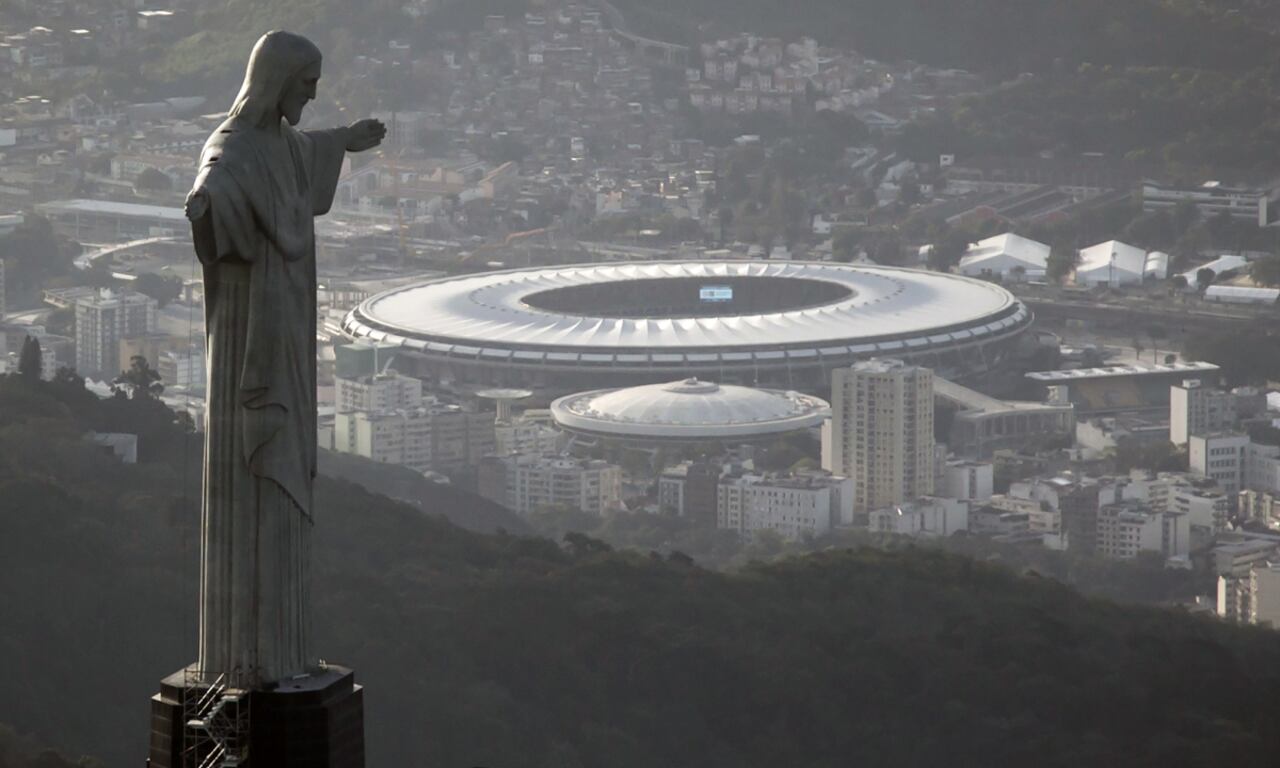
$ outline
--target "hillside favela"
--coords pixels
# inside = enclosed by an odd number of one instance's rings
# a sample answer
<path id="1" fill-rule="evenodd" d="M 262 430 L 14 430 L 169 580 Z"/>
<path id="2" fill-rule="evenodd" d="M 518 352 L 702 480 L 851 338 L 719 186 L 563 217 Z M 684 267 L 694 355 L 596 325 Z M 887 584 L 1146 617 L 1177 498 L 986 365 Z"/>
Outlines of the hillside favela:
<path id="1" fill-rule="evenodd" d="M 1240 0 L 0 0 L 0 768 L 464 768 L 1280 766 L 1280 106 L 1280 4 Z"/>

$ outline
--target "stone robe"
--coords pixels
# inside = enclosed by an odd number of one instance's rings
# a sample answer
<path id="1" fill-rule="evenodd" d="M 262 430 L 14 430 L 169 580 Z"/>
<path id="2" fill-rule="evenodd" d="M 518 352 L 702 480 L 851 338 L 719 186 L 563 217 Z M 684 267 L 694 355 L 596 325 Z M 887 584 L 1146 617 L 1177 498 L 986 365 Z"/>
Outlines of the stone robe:
<path id="1" fill-rule="evenodd" d="M 315 665 L 308 646 L 309 625 L 308 592 L 313 479 L 316 471 L 316 274 L 313 217 L 329 211 L 345 154 L 343 130 L 299 132 L 281 122 L 278 132 L 240 116 L 230 118 L 208 139 L 195 189 L 203 189 L 210 203 L 206 214 L 192 223 L 196 250 L 203 267 L 206 329 L 207 403 L 202 519 L 199 669 L 208 678 L 226 672 L 234 684 L 247 688 L 300 673 Z"/>

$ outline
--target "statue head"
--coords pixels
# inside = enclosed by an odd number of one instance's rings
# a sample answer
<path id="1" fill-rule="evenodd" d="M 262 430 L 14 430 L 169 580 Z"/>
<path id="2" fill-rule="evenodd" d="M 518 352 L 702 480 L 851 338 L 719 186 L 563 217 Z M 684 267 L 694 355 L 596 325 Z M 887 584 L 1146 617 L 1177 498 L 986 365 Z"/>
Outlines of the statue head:
<path id="1" fill-rule="evenodd" d="M 255 45 L 249 59 L 243 84 L 230 112 L 230 116 L 242 118 L 259 127 L 267 127 L 274 116 L 282 116 L 293 126 L 300 121 L 303 107 L 315 97 L 317 82 L 320 76 L 322 56 L 318 48 L 305 37 L 284 31 L 271 31 L 262 36 Z"/>

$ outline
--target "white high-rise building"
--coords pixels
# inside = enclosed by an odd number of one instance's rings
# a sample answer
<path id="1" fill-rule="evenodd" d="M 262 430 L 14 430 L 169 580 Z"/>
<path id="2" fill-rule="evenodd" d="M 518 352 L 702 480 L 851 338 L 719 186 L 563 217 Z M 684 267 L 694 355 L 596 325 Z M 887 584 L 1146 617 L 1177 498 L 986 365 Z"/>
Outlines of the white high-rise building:
<path id="1" fill-rule="evenodd" d="M 351 378 L 335 377 L 335 406 L 337 414 L 356 411 L 379 412 L 415 408 L 423 405 L 423 386 L 421 380 L 392 372 L 382 374 L 361 376 Z"/>
<path id="2" fill-rule="evenodd" d="M 1057 504 L 1047 499 L 1034 498 L 1035 493 L 1040 490 L 1039 486 L 1022 483 L 1014 483 L 1010 489 L 1010 493 L 993 495 L 987 503 L 991 508 L 1026 516 L 1028 532 L 1041 535 L 1046 546 L 1052 549 L 1064 549 L 1062 513 Z M 1029 489 L 1033 495 L 1014 495 Z"/>
<path id="3" fill-rule="evenodd" d="M 1192 435 L 1189 440 L 1189 468 L 1192 474 L 1213 479 L 1226 494 L 1235 496 L 1240 490 L 1280 491 L 1280 447 L 1253 443 L 1248 435 L 1239 433 L 1217 433 L 1204 435 Z"/>
<path id="4" fill-rule="evenodd" d="M 1199 435 L 1192 434 L 1189 438 L 1189 468 L 1192 474 L 1212 479 L 1228 494 L 1235 494 L 1245 487 L 1244 478 L 1248 460 L 1248 453 L 1251 442 L 1248 435 L 1235 433 L 1216 433 Z"/>
<path id="5" fill-rule="evenodd" d="M 560 430 L 538 421 L 516 418 L 506 422 L 494 421 L 495 441 L 495 452 L 499 455 L 533 453 L 537 454 L 558 453 L 566 440 L 565 436 Z"/>
<path id="6" fill-rule="evenodd" d="M 1280 527 L 1280 494 L 1270 492 L 1251 490 L 1244 490 L 1237 495 L 1237 509 L 1242 518 L 1259 521 L 1272 528 Z"/>
<path id="7" fill-rule="evenodd" d="M 206 368 L 204 350 L 199 345 L 180 350 L 168 350 L 160 354 L 156 366 L 162 381 L 166 387 L 182 387 L 192 390 L 204 390 L 206 383 Z"/>
<path id="8" fill-rule="evenodd" d="M 879 533 L 890 533 L 930 538 L 935 537 L 944 538 L 969 529 L 969 501 L 950 498 L 923 497 L 903 504 L 871 511 L 868 516 L 868 530 Z"/>
<path id="9" fill-rule="evenodd" d="M 75 301 L 76 369 L 81 375 L 109 379 L 119 374 L 119 346 L 122 339 L 148 335 L 156 330 L 157 301 L 142 294 L 126 292 L 115 292 L 104 289 Z"/>
<path id="10" fill-rule="evenodd" d="M 1234 417 L 1234 396 L 1230 393 L 1203 386 L 1199 380 L 1188 380 L 1179 385 L 1172 385 L 1170 391 L 1170 441 L 1179 446 L 1186 445 L 1192 435 L 1214 433 L 1230 427 Z"/>
<path id="11" fill-rule="evenodd" d="M 992 463 L 963 460 L 954 460 L 945 463 L 942 487 L 937 489 L 939 495 L 950 498 L 983 502 L 991 498 L 994 486 L 994 467 Z"/>
<path id="12" fill-rule="evenodd" d="M 1280 492 L 1280 448 L 1273 446 L 1255 443 L 1251 443 L 1246 455 L 1246 463 L 1242 489 L 1250 489 L 1275 493 Z"/>
<path id="13" fill-rule="evenodd" d="M 622 472 L 619 466 L 602 461 L 530 454 L 505 456 L 488 456 L 479 464 L 479 494 L 525 516 L 544 507 L 565 506 L 593 514 L 601 515 L 621 509 Z"/>
<path id="14" fill-rule="evenodd" d="M 334 432 L 334 447 L 339 452 L 355 454 L 378 462 L 404 466 L 424 473 L 433 469 L 432 457 L 434 416 L 427 408 L 373 413 L 361 411 L 338 414 L 335 419 Z"/>
<path id="15" fill-rule="evenodd" d="M 804 534 L 815 535 L 828 531 L 832 526 L 852 521 L 852 481 L 843 477 L 813 473 L 791 475 L 767 475 L 749 474 L 722 477 L 717 488 L 717 527 L 751 535 L 762 530 L 774 530 L 787 540 L 799 540 Z"/>
<path id="16" fill-rule="evenodd" d="M 1163 472 L 1154 473 L 1139 469 L 1131 470 L 1128 480 L 1123 486 L 1121 495 L 1124 500 L 1136 500 L 1144 502 L 1157 512 L 1173 511 L 1187 514 L 1192 528 L 1211 535 L 1219 533 L 1225 528 L 1231 500 L 1226 493 L 1186 473 Z"/>
<path id="17" fill-rule="evenodd" d="M 1280 629 L 1280 564 L 1272 560 L 1253 563 L 1244 575 L 1219 575 L 1217 586 L 1217 604 L 1216 611 L 1219 616 L 1233 622 L 1255 624 Z"/>
<path id="18" fill-rule="evenodd" d="M 1104 505 L 1098 512 L 1097 525 L 1097 549 L 1102 555 L 1115 559 L 1133 559 L 1142 551 L 1151 551 L 1160 553 L 1167 557 L 1186 556 L 1190 549 L 1190 522 L 1187 515 L 1172 511 L 1160 512 L 1139 501 L 1125 501 L 1120 503 Z"/>
<path id="19" fill-rule="evenodd" d="M 861 513 L 934 494 L 935 476 L 933 374 L 929 369 L 909 365 L 897 360 L 882 359 L 863 362 L 833 371 L 832 396 L 832 419 L 824 426 L 823 467 L 834 474 L 850 478 L 854 484 L 854 510 Z"/>
<path id="20" fill-rule="evenodd" d="M 353 411 L 335 414 L 333 440 L 335 452 L 354 454 L 380 462 L 406 466 L 421 472 L 432 471 L 446 473 L 463 471 L 475 467 L 481 458 L 494 450 L 494 436 L 492 422 L 488 415 L 464 411 L 456 406 L 432 403 L 418 407 L 379 411 Z"/>
<path id="21" fill-rule="evenodd" d="M 1210 535 L 1216 535 L 1226 529 L 1230 506 L 1230 498 L 1224 493 L 1219 491 L 1200 489 L 1185 485 L 1174 487 L 1171 491 L 1167 507 L 1168 511 L 1178 512 L 1186 515 L 1192 528 L 1206 532 Z"/>
<path id="22" fill-rule="evenodd" d="M 1280 628 L 1280 563 L 1270 563 L 1264 567 L 1256 567 L 1251 571 L 1250 586 L 1250 608 L 1249 615 L 1250 623 L 1269 626 L 1273 628 Z"/>

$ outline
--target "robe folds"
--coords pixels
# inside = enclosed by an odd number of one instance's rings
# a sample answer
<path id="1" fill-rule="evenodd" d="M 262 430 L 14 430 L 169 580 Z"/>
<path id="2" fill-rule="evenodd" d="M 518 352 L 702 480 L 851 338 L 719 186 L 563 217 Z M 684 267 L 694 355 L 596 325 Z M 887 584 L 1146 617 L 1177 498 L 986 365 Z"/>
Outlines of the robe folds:
<path id="1" fill-rule="evenodd" d="M 233 684 L 248 687 L 298 674 L 314 666 L 307 640 L 309 633 L 308 593 L 313 480 L 316 472 L 316 273 L 313 217 L 329 211 L 345 154 L 345 130 L 299 132 L 281 122 L 277 130 L 259 127 L 243 117 L 232 117 L 216 130 L 205 146 L 195 190 L 205 192 L 208 211 L 192 224 L 197 256 L 202 264 L 205 292 L 207 391 L 202 517 L 199 669 L 207 678 L 226 673 Z"/>

